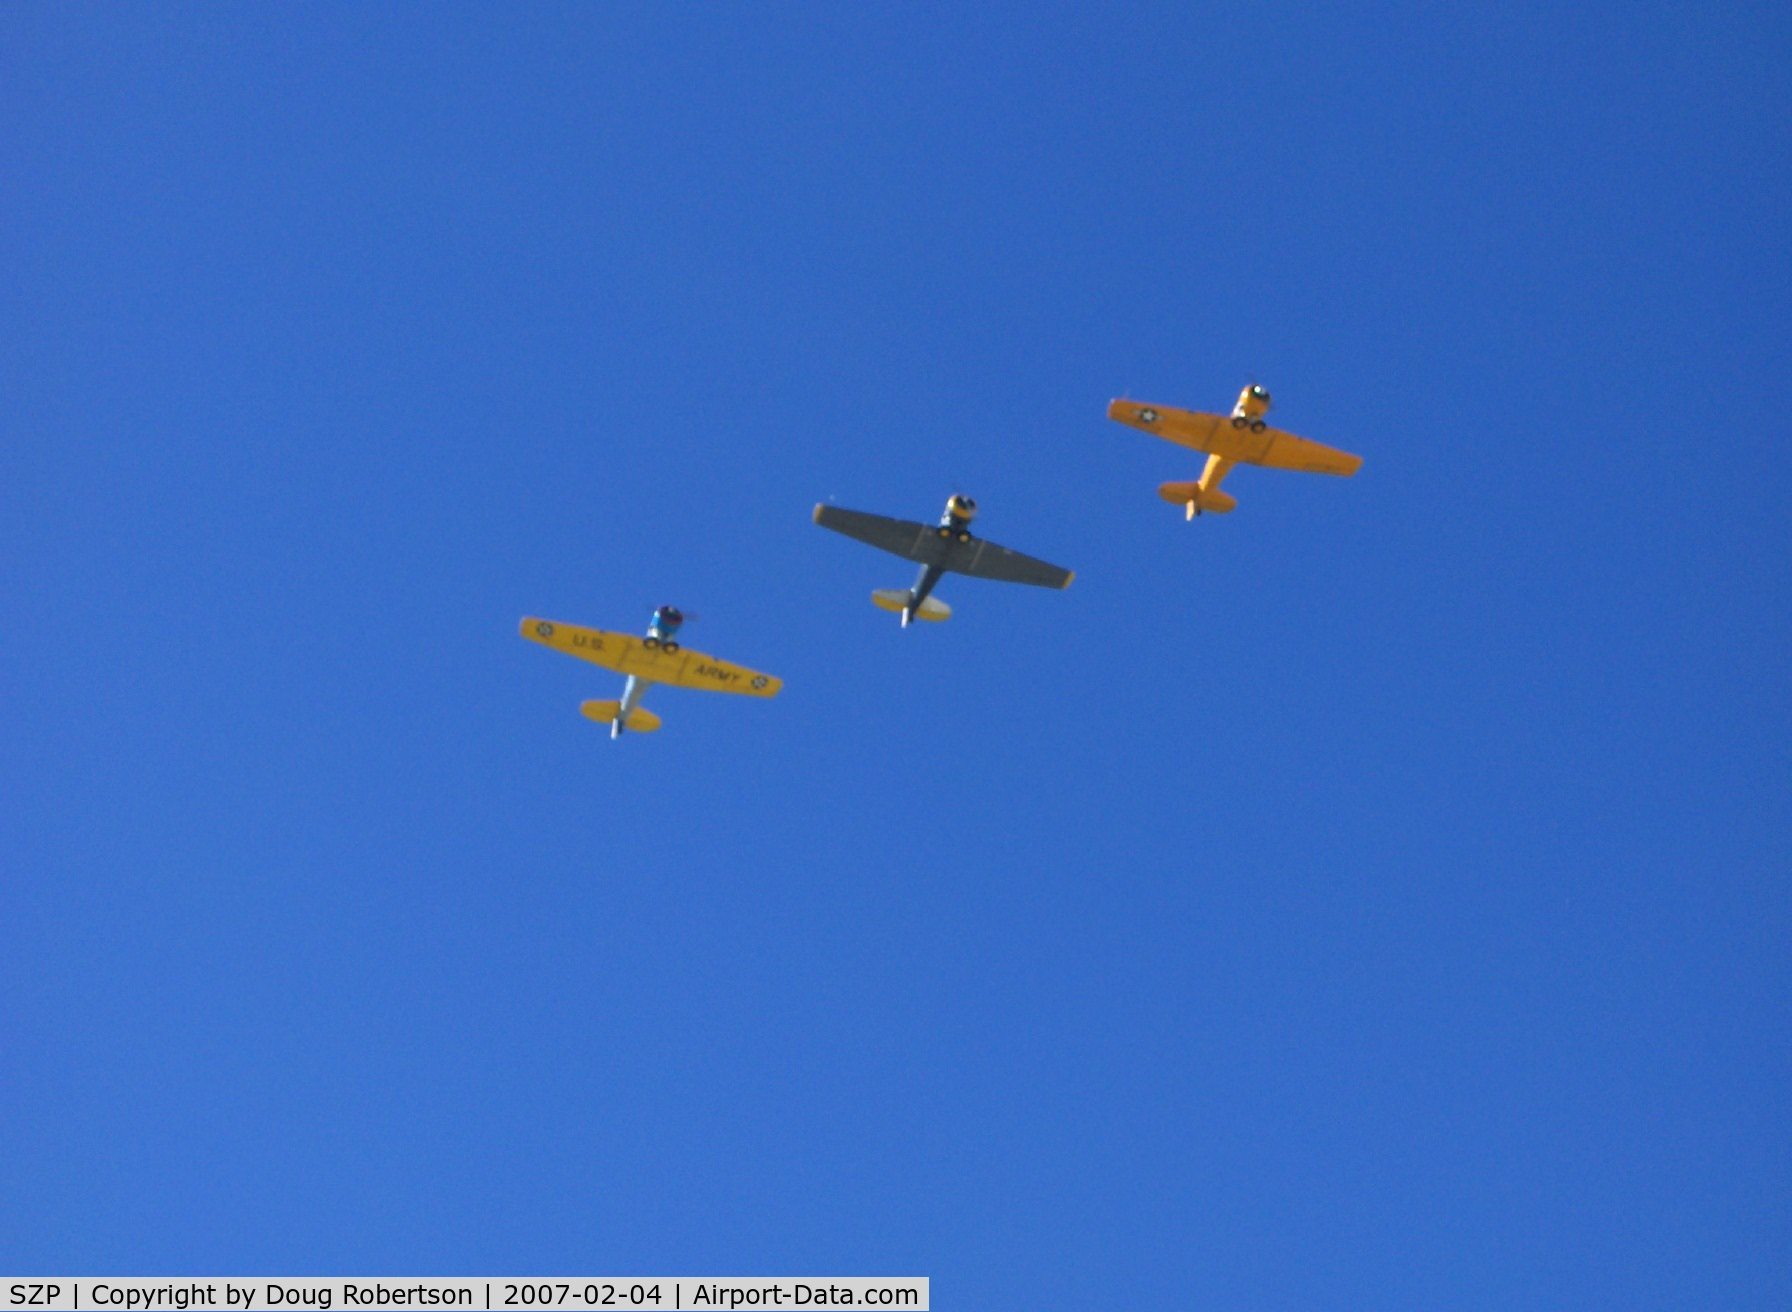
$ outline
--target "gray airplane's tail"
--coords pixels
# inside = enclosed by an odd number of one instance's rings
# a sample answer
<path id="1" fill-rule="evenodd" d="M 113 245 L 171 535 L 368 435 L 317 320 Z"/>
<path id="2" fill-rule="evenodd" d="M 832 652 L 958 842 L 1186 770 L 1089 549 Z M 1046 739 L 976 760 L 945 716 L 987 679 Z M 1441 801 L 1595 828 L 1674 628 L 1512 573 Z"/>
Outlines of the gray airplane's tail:
<path id="1" fill-rule="evenodd" d="M 950 606 L 931 595 L 923 600 L 918 607 L 911 610 L 912 591 L 905 589 L 880 589 L 873 592 L 871 596 L 873 604 L 884 610 L 903 615 L 905 628 L 911 617 L 937 622 L 949 619 L 952 613 Z"/>

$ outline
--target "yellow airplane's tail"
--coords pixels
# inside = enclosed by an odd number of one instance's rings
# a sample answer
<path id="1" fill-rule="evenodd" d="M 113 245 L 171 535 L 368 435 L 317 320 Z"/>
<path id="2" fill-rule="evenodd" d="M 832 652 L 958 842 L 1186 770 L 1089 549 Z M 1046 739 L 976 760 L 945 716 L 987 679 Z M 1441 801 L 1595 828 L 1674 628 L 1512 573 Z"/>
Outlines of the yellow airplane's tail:
<path id="1" fill-rule="evenodd" d="M 1166 501 L 1186 507 L 1190 518 L 1199 513 L 1226 513 L 1236 508 L 1237 502 L 1231 495 L 1217 488 L 1203 489 L 1198 481 L 1183 482 L 1168 482 L 1161 485 L 1158 490 L 1160 497 Z"/>
<path id="2" fill-rule="evenodd" d="M 591 700 L 581 704 L 580 710 L 584 716 L 600 723 L 612 724 L 617 720 L 621 702 L 613 700 Z M 625 727 L 630 733 L 653 733 L 661 727 L 661 720 L 656 714 L 638 706 L 629 714 Z"/>
<path id="3" fill-rule="evenodd" d="M 910 593 L 902 589 L 879 589 L 872 593 L 873 604 L 887 611 L 900 614 L 907 606 Z M 943 621 L 951 617 L 951 607 L 933 596 L 924 599 L 915 614 L 916 618 L 932 621 Z"/>

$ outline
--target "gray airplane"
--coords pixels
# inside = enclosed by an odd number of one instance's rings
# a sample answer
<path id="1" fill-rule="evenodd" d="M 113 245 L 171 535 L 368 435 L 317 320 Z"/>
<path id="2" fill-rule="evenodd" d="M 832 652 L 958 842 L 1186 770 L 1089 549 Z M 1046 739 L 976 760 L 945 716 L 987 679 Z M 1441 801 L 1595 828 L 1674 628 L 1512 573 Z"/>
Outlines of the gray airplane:
<path id="1" fill-rule="evenodd" d="M 903 628 L 914 618 L 940 622 L 950 617 L 952 608 L 930 595 L 945 572 L 1060 589 L 1068 587 L 1075 573 L 975 537 L 968 527 L 977 510 L 976 502 L 960 494 L 952 495 L 937 526 L 818 504 L 812 518 L 820 525 L 922 565 L 915 584 L 908 590 L 882 589 L 872 592 L 873 603 L 884 610 L 900 613 Z"/>

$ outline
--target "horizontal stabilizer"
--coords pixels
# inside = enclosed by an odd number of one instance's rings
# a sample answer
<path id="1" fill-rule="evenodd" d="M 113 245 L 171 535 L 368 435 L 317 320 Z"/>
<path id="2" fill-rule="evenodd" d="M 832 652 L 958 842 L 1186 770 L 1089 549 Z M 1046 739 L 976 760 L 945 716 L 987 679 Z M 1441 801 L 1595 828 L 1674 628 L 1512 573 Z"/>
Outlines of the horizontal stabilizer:
<path id="1" fill-rule="evenodd" d="M 909 604 L 910 592 L 902 589 L 882 589 L 872 592 L 872 602 L 880 608 L 895 613 L 901 613 Z M 950 606 L 931 596 L 923 600 L 915 614 L 916 618 L 932 621 L 945 621 L 952 614 Z"/>
<path id="2" fill-rule="evenodd" d="M 1217 488 L 1203 490 L 1199 482 L 1190 481 L 1186 482 L 1166 482 L 1157 489 L 1161 498 L 1174 504 L 1190 507 L 1202 513 L 1226 513 L 1236 508 L 1237 502 L 1231 495 Z"/>
<path id="3" fill-rule="evenodd" d="M 620 702 L 613 700 L 590 700 L 581 704 L 581 713 L 588 718 L 603 724 L 614 724 L 620 710 Z M 628 731 L 638 733 L 646 733 L 658 730 L 661 726 L 661 720 L 657 715 L 643 708 L 638 707 L 630 712 L 626 724 Z"/>

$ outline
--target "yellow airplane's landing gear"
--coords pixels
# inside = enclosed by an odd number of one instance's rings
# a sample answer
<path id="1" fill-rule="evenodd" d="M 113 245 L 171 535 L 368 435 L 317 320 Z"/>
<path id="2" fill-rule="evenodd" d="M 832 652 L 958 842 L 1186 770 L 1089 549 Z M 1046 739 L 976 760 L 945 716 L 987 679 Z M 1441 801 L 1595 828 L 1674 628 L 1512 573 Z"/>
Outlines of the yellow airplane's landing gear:
<path id="1" fill-rule="evenodd" d="M 661 645 L 663 650 L 668 653 L 673 653 L 680 650 L 680 644 L 672 640 L 664 640 Z"/>
<path id="2" fill-rule="evenodd" d="M 1262 432 L 1266 426 L 1262 417 L 1271 406 L 1271 397 L 1267 390 L 1260 385 L 1252 384 L 1243 389 L 1239 395 L 1230 418 L 1231 426 L 1238 430 L 1248 426 L 1254 432 Z"/>
<path id="3" fill-rule="evenodd" d="M 657 650 L 660 646 L 660 639 L 655 636 L 650 635 L 642 639 L 642 646 L 651 650 Z"/>
<path id="4" fill-rule="evenodd" d="M 940 538 L 949 539 L 952 535 L 951 527 L 942 525 L 937 530 L 937 534 Z"/>

